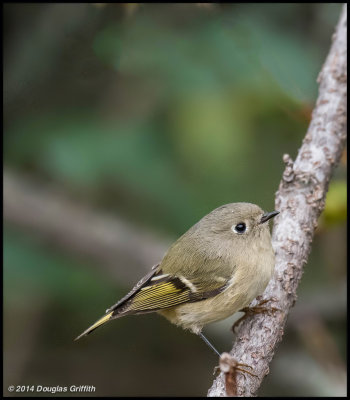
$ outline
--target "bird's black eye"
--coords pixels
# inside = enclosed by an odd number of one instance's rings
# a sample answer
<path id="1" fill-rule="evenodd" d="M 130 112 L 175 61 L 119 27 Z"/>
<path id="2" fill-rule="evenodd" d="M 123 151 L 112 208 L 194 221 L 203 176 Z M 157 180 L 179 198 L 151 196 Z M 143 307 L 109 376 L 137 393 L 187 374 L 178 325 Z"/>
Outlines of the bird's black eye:
<path id="1" fill-rule="evenodd" d="M 243 234 L 246 230 L 246 224 L 242 222 L 243 223 L 240 223 L 236 225 L 235 225 L 233 230 L 237 233 L 239 234 Z"/>

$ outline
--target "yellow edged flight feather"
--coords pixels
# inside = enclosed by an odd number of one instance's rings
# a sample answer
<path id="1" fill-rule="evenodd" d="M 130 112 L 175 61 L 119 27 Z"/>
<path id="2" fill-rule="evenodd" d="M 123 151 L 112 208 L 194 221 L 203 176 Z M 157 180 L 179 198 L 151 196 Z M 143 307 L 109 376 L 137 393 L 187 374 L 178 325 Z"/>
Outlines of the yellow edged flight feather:
<path id="1" fill-rule="evenodd" d="M 201 300 L 207 297 L 211 297 L 214 292 L 218 293 L 225 287 L 216 283 L 207 286 L 207 291 L 203 290 L 197 291 L 196 286 L 192 283 L 190 285 L 186 283 L 186 279 L 168 274 L 163 274 L 161 270 L 153 270 L 134 287 L 128 294 L 112 307 L 106 311 L 108 313 L 96 322 L 75 339 L 75 341 L 90 333 L 98 327 L 113 319 L 130 314 L 139 314 L 161 310 L 176 306 L 180 304 Z"/>
<path id="2" fill-rule="evenodd" d="M 112 318 L 113 312 L 111 312 L 101 318 L 97 321 L 91 326 L 87 329 L 81 334 L 77 337 L 76 336 L 75 341 L 86 335 L 87 335 L 97 328 L 98 327 L 109 321 Z"/>

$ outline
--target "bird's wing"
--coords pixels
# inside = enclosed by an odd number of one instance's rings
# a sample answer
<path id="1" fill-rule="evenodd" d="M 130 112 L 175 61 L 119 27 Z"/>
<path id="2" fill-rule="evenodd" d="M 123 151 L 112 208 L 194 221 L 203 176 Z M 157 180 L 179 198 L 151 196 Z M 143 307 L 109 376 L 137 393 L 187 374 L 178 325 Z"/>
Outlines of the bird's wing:
<path id="1" fill-rule="evenodd" d="M 225 289 L 226 284 L 215 282 L 201 282 L 199 281 L 193 282 L 183 276 L 176 276 L 164 273 L 160 268 L 158 271 L 153 271 L 153 274 L 149 275 L 139 282 L 132 291 L 115 305 L 106 311 L 113 312 L 112 318 L 128 314 L 138 314 L 151 312 L 178 305 L 182 303 L 193 302 L 205 299 L 213 296 L 219 293 Z"/>
<path id="2" fill-rule="evenodd" d="M 150 272 L 141 279 L 133 288 L 130 292 L 121 299 L 113 306 L 106 310 L 106 314 L 98 320 L 75 339 L 76 340 L 80 339 L 80 338 L 89 334 L 97 328 L 112 319 L 117 317 L 119 314 L 120 316 L 125 315 L 120 312 L 126 308 L 122 306 L 132 298 L 134 294 L 138 292 L 138 290 L 148 283 L 153 276 L 157 274 L 157 270 L 160 264 L 156 264 L 158 265 L 153 266 Z"/>
<path id="3" fill-rule="evenodd" d="M 140 288 L 148 283 L 153 276 L 157 274 L 159 265 L 158 263 L 157 265 L 153 266 L 150 272 L 146 275 L 139 281 L 137 283 L 126 295 L 115 304 L 113 306 L 106 310 L 106 313 L 108 313 L 115 310 L 132 297 Z"/>
<path id="4" fill-rule="evenodd" d="M 75 340 L 87 335 L 100 326 L 113 319 L 130 314 L 140 314 L 157 311 L 184 303 L 199 301 L 216 295 L 223 291 L 227 285 L 227 280 L 223 283 L 211 278 L 213 277 L 209 274 L 205 274 L 199 279 L 190 278 L 183 275 L 176 276 L 170 273 L 164 273 L 160 265 L 155 265 L 147 275 L 138 282 L 130 292 L 114 305 L 106 310 L 106 315 L 98 320 L 81 334 Z"/>

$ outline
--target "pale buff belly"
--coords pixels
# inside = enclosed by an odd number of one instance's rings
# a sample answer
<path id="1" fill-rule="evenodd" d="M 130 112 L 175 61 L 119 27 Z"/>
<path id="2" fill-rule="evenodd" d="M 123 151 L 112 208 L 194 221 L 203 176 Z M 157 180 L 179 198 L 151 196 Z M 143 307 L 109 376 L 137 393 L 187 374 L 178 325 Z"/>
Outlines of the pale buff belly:
<path id="1" fill-rule="evenodd" d="M 195 333 L 199 333 L 204 325 L 213 322 L 224 319 L 238 311 L 239 310 L 232 299 L 219 295 L 214 299 L 209 299 L 193 303 L 189 303 L 160 311 L 158 312 L 173 323 L 181 326 L 185 329 L 189 329 Z"/>
<path id="2" fill-rule="evenodd" d="M 173 323 L 191 331 L 197 334 L 201 331 L 204 325 L 227 318 L 243 308 L 248 306 L 254 298 L 262 293 L 266 287 L 272 275 L 274 263 L 264 274 L 259 275 L 255 273 L 251 275 L 250 279 L 246 279 L 245 284 L 240 283 L 238 291 L 237 285 L 233 283 L 225 290 L 220 294 L 212 298 L 196 302 L 183 304 L 175 307 L 163 310 L 158 312 Z M 237 275 L 235 281 L 240 278 Z"/>

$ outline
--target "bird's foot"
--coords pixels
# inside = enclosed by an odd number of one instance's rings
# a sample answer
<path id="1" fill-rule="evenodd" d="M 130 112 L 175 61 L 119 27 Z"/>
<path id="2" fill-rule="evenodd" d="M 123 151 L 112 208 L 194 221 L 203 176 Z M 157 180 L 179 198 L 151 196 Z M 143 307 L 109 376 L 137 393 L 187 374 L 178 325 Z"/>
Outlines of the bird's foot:
<path id="1" fill-rule="evenodd" d="M 234 365 L 234 369 L 243 373 L 246 373 L 252 376 L 257 377 L 257 375 L 256 375 L 251 372 L 246 370 L 246 369 L 240 367 L 243 367 L 251 369 L 253 368 L 247 364 L 239 363 L 238 363 Z M 221 371 L 220 365 L 214 367 L 213 376 L 217 375 L 217 373 Z M 223 370 L 222 372 L 224 372 Z"/>
<path id="2" fill-rule="evenodd" d="M 278 300 L 274 298 L 270 299 L 266 299 L 259 302 L 257 306 L 250 307 L 246 307 L 240 310 L 240 312 L 244 312 L 245 314 L 234 323 L 232 327 L 232 331 L 235 332 L 236 329 L 241 322 L 249 316 L 260 313 L 269 313 L 278 311 L 282 311 L 280 309 L 273 307 L 264 307 L 265 304 L 271 301 L 274 302 Z"/>
<path id="3" fill-rule="evenodd" d="M 251 372 L 246 370 L 247 369 L 240 368 L 243 367 L 248 368 L 252 370 L 252 367 L 246 364 L 240 363 L 238 363 L 236 367 L 236 371 L 237 370 L 241 372 L 249 374 L 249 375 L 257 377 L 257 375 L 256 375 Z"/>

